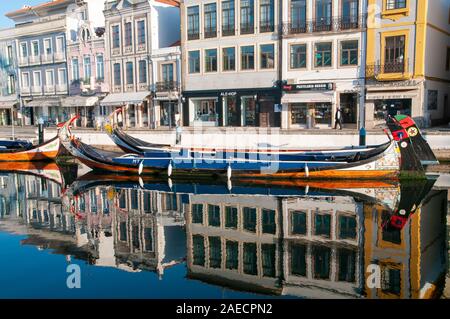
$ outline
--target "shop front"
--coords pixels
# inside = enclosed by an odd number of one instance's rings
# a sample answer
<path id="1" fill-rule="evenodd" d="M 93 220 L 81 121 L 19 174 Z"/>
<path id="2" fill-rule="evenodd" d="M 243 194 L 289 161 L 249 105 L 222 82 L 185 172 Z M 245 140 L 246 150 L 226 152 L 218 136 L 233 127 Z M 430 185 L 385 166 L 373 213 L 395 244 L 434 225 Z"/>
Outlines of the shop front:
<path id="1" fill-rule="evenodd" d="M 76 126 L 85 127 L 95 127 L 95 112 L 94 108 L 98 105 L 99 98 L 94 95 L 92 96 L 72 96 L 68 97 L 63 100 L 63 106 L 66 110 L 66 114 L 69 113 L 71 117 L 75 115 L 79 116 L 78 120 L 75 123 Z"/>
<path id="2" fill-rule="evenodd" d="M 280 91 L 276 88 L 268 89 L 250 89 L 192 92 L 183 92 L 183 108 L 182 117 L 184 126 L 216 126 L 239 127 L 280 127 L 281 123 L 281 114 L 279 109 L 280 101 Z"/>
<path id="3" fill-rule="evenodd" d="M 315 83 L 313 84 L 302 84 L 286 85 L 283 87 L 284 93 L 282 100 L 284 113 L 282 128 L 298 128 L 302 129 L 309 128 L 331 128 L 333 123 L 335 110 L 334 105 L 334 83 Z"/>
<path id="4" fill-rule="evenodd" d="M 52 98 L 35 98 L 32 100 L 25 102 L 24 113 L 25 117 L 31 119 L 28 121 L 26 121 L 25 125 L 30 125 L 37 124 L 41 120 L 46 124 L 44 125 L 53 126 L 67 120 L 70 118 L 70 113 L 63 107 L 63 99 L 59 97 Z"/>
<path id="5" fill-rule="evenodd" d="M 156 117 L 155 126 L 163 127 L 172 128 L 177 126 L 176 120 L 177 116 L 176 115 L 181 113 L 179 109 L 179 92 L 161 93 L 157 92 L 154 98 L 155 110 L 155 119 Z"/>
<path id="6" fill-rule="evenodd" d="M 15 97 L 9 98 L 11 97 L 0 97 L 0 126 L 2 126 L 11 125 L 13 120 L 13 115 L 18 104 L 17 98 Z"/>

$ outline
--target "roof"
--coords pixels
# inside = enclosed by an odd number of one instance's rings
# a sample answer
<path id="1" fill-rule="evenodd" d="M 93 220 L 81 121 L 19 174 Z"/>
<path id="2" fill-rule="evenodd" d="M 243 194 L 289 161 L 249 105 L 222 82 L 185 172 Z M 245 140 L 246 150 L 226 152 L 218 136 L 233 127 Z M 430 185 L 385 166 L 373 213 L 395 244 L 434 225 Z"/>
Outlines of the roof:
<path id="1" fill-rule="evenodd" d="M 55 1 L 50 1 L 45 3 L 33 6 L 29 6 L 21 8 L 21 9 L 6 13 L 5 15 L 8 17 L 23 13 L 25 13 L 29 11 L 34 10 L 49 8 L 53 6 L 59 5 L 64 3 L 68 1 L 66 0 L 53 0 Z"/>
<path id="2" fill-rule="evenodd" d="M 163 3 L 168 5 L 177 6 L 175 7 L 180 7 L 180 1 L 174 0 L 154 0 L 157 2 Z"/>

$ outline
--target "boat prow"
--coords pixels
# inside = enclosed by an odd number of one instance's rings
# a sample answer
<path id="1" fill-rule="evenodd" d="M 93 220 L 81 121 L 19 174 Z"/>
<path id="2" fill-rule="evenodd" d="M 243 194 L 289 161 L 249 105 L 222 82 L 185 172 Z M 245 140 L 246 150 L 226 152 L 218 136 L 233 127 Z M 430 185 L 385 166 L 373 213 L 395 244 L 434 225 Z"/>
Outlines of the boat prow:
<path id="1" fill-rule="evenodd" d="M 30 148 L 9 149 L 5 150 L 0 150 L 0 162 L 12 162 L 35 161 L 46 161 L 55 160 L 59 152 L 60 146 L 60 140 L 58 136 L 55 137 L 39 145 L 34 146 Z"/>

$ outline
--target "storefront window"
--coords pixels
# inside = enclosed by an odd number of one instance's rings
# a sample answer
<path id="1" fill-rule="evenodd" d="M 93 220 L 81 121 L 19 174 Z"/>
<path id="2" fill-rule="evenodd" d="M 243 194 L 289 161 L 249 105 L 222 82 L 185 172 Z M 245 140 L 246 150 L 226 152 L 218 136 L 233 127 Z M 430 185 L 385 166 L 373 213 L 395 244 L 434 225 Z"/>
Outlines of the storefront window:
<path id="1" fill-rule="evenodd" d="M 307 117 L 307 104 L 305 103 L 298 103 L 294 104 L 291 104 L 291 124 L 296 125 L 306 125 Z"/>
<path id="2" fill-rule="evenodd" d="M 411 116 L 411 99 L 398 99 L 396 100 L 375 100 L 375 107 L 374 116 L 375 120 L 384 121 L 388 115 L 394 116 L 399 114 Z"/>
<path id="3" fill-rule="evenodd" d="M 240 118 L 237 106 L 237 100 L 236 96 L 229 96 L 223 98 L 223 109 L 227 111 L 225 113 L 226 115 L 225 122 L 227 126 L 240 126 Z"/>
<path id="4" fill-rule="evenodd" d="M 216 108 L 216 100 L 210 99 L 206 100 L 200 100 L 194 101 L 195 109 L 195 121 L 210 122 L 217 122 L 218 118 L 218 116 Z"/>
<path id="5" fill-rule="evenodd" d="M 331 103 L 316 103 L 315 108 L 315 123 L 318 124 L 331 125 L 332 112 L 332 108 Z"/>
<path id="6" fill-rule="evenodd" d="M 256 126 L 256 99 L 252 96 L 250 97 L 241 97 L 241 103 L 243 114 L 244 127 L 245 126 Z"/>
<path id="7" fill-rule="evenodd" d="M 171 102 L 162 102 L 161 104 L 160 117 L 160 125 L 163 126 L 167 126 L 171 127 L 175 125 L 175 112 L 176 114 L 175 107 L 175 103 Z"/>
<path id="8" fill-rule="evenodd" d="M 344 123 L 356 124 L 357 122 L 357 96 L 359 96 L 355 93 L 351 93 L 347 94 L 341 94 L 340 97 L 340 105 L 342 113 L 343 119 L 343 123 L 346 124 Z"/>

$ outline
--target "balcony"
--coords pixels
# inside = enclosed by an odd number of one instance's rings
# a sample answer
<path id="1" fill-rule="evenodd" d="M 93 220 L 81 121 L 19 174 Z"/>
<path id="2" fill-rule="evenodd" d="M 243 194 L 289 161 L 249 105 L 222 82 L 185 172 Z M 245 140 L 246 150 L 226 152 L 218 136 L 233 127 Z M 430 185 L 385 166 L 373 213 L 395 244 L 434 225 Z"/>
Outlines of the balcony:
<path id="1" fill-rule="evenodd" d="M 122 88 L 121 85 L 114 85 L 113 87 L 113 91 L 114 93 L 118 93 L 122 92 Z"/>
<path id="2" fill-rule="evenodd" d="M 33 56 L 29 56 L 29 64 L 32 65 L 36 65 L 41 63 L 41 60 L 39 55 L 36 56 L 32 55 Z"/>
<path id="3" fill-rule="evenodd" d="M 26 57 L 20 56 L 18 62 L 19 66 L 27 66 L 29 63 L 28 57 Z"/>
<path id="4" fill-rule="evenodd" d="M 149 89 L 149 85 L 146 83 L 139 83 L 137 89 L 139 91 L 148 91 Z"/>
<path id="5" fill-rule="evenodd" d="M 53 54 L 43 54 L 42 56 L 41 54 L 41 59 L 42 63 L 53 63 Z"/>
<path id="6" fill-rule="evenodd" d="M 123 49 L 123 54 L 132 54 L 133 52 L 133 46 L 131 45 L 127 46 L 126 45 Z"/>
<path id="7" fill-rule="evenodd" d="M 178 91 L 179 89 L 178 83 L 173 81 L 166 81 L 162 82 L 157 82 L 155 86 L 156 93 L 157 92 L 163 92 Z"/>
<path id="8" fill-rule="evenodd" d="M 215 29 L 205 29 L 204 33 L 204 37 L 207 38 L 213 38 L 217 37 L 217 30 Z"/>
<path id="9" fill-rule="evenodd" d="M 55 53 L 54 54 L 54 62 L 62 62 L 66 61 L 66 57 L 65 52 L 57 52 Z"/>
<path id="10" fill-rule="evenodd" d="M 125 89 L 126 92 L 130 92 L 134 91 L 134 84 L 126 84 Z"/>
<path id="11" fill-rule="evenodd" d="M 137 44 L 137 46 L 136 51 L 139 52 L 145 52 L 147 48 L 146 43 L 140 43 L 142 44 Z"/>
<path id="12" fill-rule="evenodd" d="M 261 33 L 274 32 L 274 25 L 270 23 L 268 24 L 261 24 L 259 29 Z"/>
<path id="13" fill-rule="evenodd" d="M 379 81 L 393 81 L 406 80 L 411 78 L 411 74 L 409 72 L 409 59 L 405 62 L 393 62 L 382 64 L 378 63 L 369 65 L 366 66 L 366 78 L 369 79 Z"/>
<path id="14" fill-rule="evenodd" d="M 335 33 L 347 31 L 351 31 L 364 30 L 366 27 L 366 16 L 351 17 L 343 16 L 345 17 L 339 16 L 341 17 L 333 17 L 317 20 L 302 20 L 292 21 L 288 23 L 283 24 L 281 33 L 286 36 L 299 34 L 312 33 L 331 32 Z"/>
<path id="15" fill-rule="evenodd" d="M 63 94 L 67 93 L 68 89 L 67 84 L 57 84 L 56 87 L 56 93 Z"/>
<path id="16" fill-rule="evenodd" d="M 241 35 L 250 34 L 254 34 L 254 25 L 245 24 L 241 24 L 240 29 L 240 33 Z"/>
<path id="17" fill-rule="evenodd" d="M 31 93 L 34 95 L 42 95 L 42 87 L 40 86 L 32 86 L 31 89 Z"/>
<path id="18" fill-rule="evenodd" d="M 235 30 L 234 26 L 228 26 L 223 28 L 222 29 L 222 36 L 234 36 L 235 34 Z"/>
<path id="19" fill-rule="evenodd" d="M 121 54 L 121 50 L 120 47 L 115 47 L 117 48 L 112 48 L 112 55 L 119 55 Z"/>
<path id="20" fill-rule="evenodd" d="M 188 40 L 198 40 L 200 37 L 200 33 L 197 31 L 189 31 L 188 34 Z"/>
<path id="21" fill-rule="evenodd" d="M 44 88 L 44 94 L 55 94 L 56 90 L 54 85 L 45 85 Z"/>
<path id="22" fill-rule="evenodd" d="M 31 94 L 31 88 L 29 87 L 21 87 L 20 91 L 21 93 L 21 95 L 27 96 Z"/>

